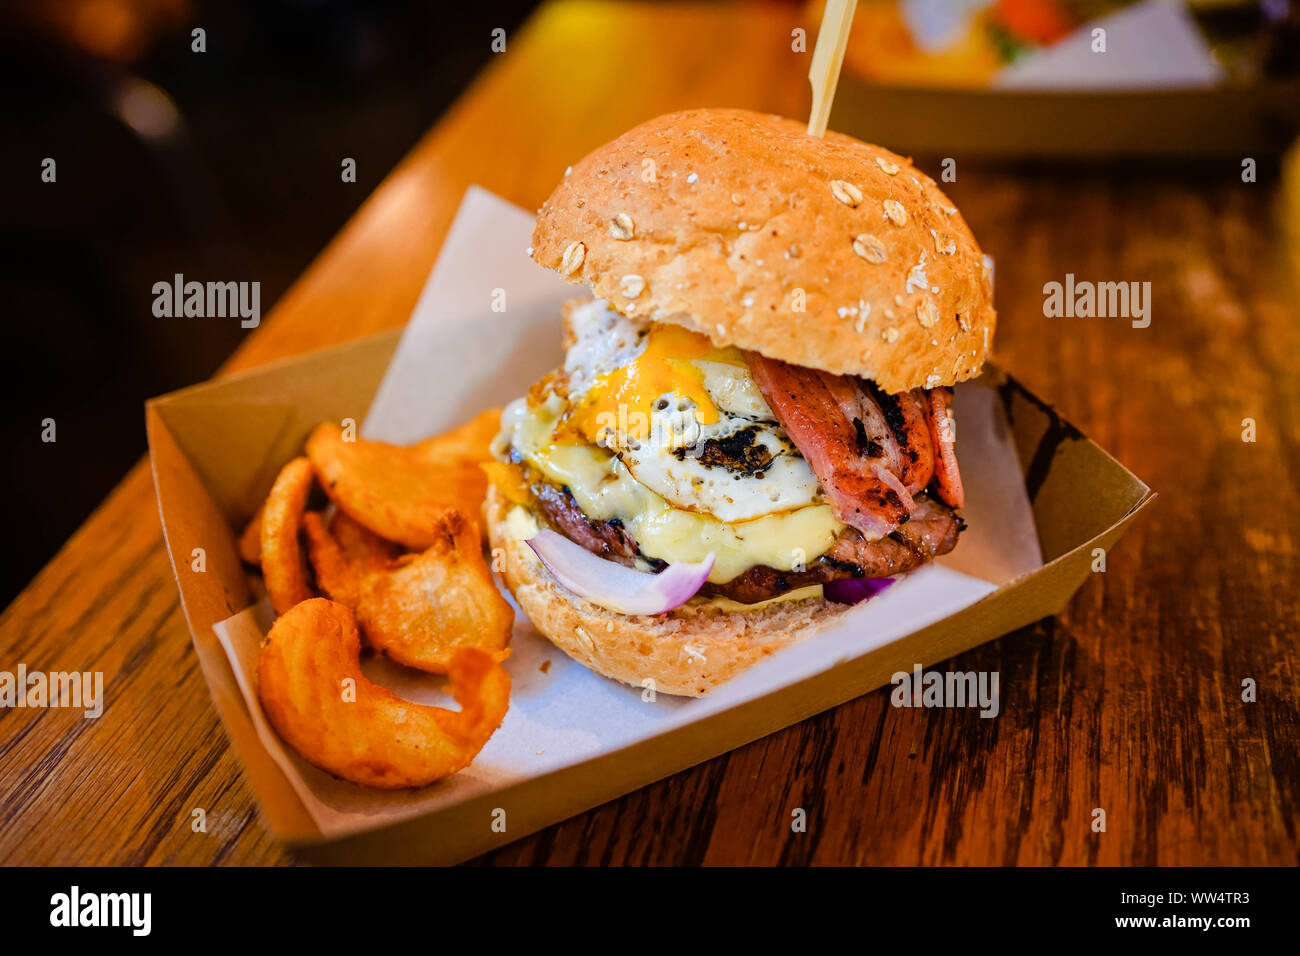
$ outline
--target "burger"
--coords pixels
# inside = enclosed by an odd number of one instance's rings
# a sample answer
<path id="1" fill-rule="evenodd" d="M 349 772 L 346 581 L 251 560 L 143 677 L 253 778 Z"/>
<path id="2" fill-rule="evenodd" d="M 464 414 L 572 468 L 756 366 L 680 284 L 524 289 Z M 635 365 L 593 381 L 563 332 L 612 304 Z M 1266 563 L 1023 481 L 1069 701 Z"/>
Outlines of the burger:
<path id="1" fill-rule="evenodd" d="M 814 632 L 890 581 L 955 548 L 962 529 L 963 486 L 956 457 L 951 385 L 979 374 L 997 323 L 986 261 L 960 213 L 933 181 L 902 156 L 837 133 L 814 139 L 795 121 L 741 110 L 706 109 L 667 114 L 633 129 L 574 164 L 538 212 L 530 256 L 590 293 L 565 306 L 565 362 L 504 409 L 484 512 L 489 536 L 508 587 L 531 622 L 556 646 L 601 675 L 670 694 L 700 696 L 767 655 Z"/>

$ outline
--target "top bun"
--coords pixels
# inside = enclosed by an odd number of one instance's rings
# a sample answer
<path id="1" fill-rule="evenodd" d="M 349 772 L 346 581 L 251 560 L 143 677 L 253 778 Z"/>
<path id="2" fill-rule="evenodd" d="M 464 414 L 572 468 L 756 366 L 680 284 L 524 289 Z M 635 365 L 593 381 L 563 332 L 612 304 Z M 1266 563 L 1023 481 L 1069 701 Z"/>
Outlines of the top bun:
<path id="1" fill-rule="evenodd" d="M 719 345 L 734 345 L 798 365 L 871 378 L 886 392 L 953 384 L 977 374 L 989 350 L 996 322 L 985 260 L 964 219 L 931 178 L 894 153 L 833 132 L 820 139 L 808 136 L 802 124 L 776 116 L 731 109 L 702 109 L 663 115 L 631 130 L 577 162 L 539 210 L 531 252 L 536 261 L 611 302 L 622 313 L 695 327 Z"/>

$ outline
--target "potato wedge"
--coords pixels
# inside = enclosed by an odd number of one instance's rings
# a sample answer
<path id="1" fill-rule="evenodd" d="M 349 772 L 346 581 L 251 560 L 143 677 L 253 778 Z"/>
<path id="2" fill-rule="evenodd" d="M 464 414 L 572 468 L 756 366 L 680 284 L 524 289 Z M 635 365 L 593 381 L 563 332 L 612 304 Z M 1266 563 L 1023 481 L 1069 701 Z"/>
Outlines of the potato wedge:
<path id="1" fill-rule="evenodd" d="M 364 786 L 388 789 L 422 787 L 467 767 L 502 722 L 508 707 L 510 677 L 490 655 L 472 648 L 459 650 L 451 659 L 448 671 L 459 711 L 413 703 L 366 679 L 359 665 L 360 637 L 354 616 L 347 607 L 320 597 L 297 604 L 274 623 L 258 661 L 258 693 L 264 712 L 277 733 L 307 761 L 331 774 Z"/>
<path id="2" fill-rule="evenodd" d="M 265 503 L 262 503 L 250 519 L 237 539 L 237 553 L 243 562 L 250 565 L 260 565 L 261 557 L 261 527 Z"/>
<path id="3" fill-rule="evenodd" d="M 436 542 L 438 516 L 449 507 L 463 510 L 477 526 L 487 483 L 479 464 L 490 459 L 487 448 L 499 422 L 499 410 L 493 409 L 480 414 L 464 426 L 409 447 L 365 440 L 345 441 L 338 425 L 325 422 L 314 430 L 307 443 L 307 454 L 324 489 L 338 508 L 378 536 L 416 550 L 426 549 Z"/>
<path id="4" fill-rule="evenodd" d="M 335 522 L 332 534 L 315 512 L 305 516 L 304 525 L 318 584 L 328 597 L 353 609 L 368 643 L 401 664 L 435 673 L 446 673 L 459 649 L 474 647 L 500 661 L 507 657 L 514 612 L 497 589 L 480 549 L 474 524 L 458 509 L 446 509 L 438 516 L 435 542 L 422 553 L 392 556 L 378 538 L 357 536 L 357 528 Z"/>
<path id="5" fill-rule="evenodd" d="M 299 543 L 299 532 L 305 507 L 312 488 L 313 473 L 309 460 L 301 457 L 288 462 L 279 474 L 263 507 L 260 536 L 260 558 L 266 587 L 276 614 L 283 614 L 296 604 L 315 596 L 308 582 L 305 558 Z"/>

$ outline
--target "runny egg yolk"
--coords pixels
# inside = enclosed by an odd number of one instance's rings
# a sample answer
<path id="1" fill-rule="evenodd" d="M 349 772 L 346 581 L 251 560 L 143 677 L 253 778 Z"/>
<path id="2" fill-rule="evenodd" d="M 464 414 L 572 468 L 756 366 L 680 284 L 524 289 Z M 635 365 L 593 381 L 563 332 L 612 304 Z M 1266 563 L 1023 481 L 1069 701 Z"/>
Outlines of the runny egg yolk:
<path id="1" fill-rule="evenodd" d="M 746 363 L 740 350 L 733 347 L 718 348 L 704 335 L 676 325 L 656 325 L 649 331 L 644 351 L 630 362 L 598 378 L 583 401 L 571 414 L 568 425 L 577 430 L 589 443 L 596 444 L 607 430 L 614 430 L 632 440 L 640 441 L 649 437 L 653 404 L 664 394 L 670 393 L 693 403 L 696 421 L 703 426 L 718 422 L 718 411 L 705 387 L 703 374 L 692 360 L 703 360 L 744 367 Z"/>

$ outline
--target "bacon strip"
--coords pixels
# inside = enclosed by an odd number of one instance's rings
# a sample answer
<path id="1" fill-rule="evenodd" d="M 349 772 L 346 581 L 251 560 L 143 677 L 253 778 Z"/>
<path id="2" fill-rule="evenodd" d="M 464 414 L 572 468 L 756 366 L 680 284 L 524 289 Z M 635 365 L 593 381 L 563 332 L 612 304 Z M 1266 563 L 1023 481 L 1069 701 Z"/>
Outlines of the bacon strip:
<path id="1" fill-rule="evenodd" d="M 925 391 L 921 388 L 893 395 L 886 394 L 870 385 L 872 395 L 898 439 L 902 462 L 898 475 L 910 494 L 915 495 L 928 486 L 934 475 L 935 457 L 929 425 L 929 402 Z"/>
<path id="2" fill-rule="evenodd" d="M 869 541 L 889 535 L 908 517 L 916 504 L 889 465 L 901 462 L 897 441 L 879 408 L 852 378 L 832 376 L 747 352 L 747 358 L 753 378 L 784 429 L 817 476 L 838 519 L 862 532 Z"/>
<path id="3" fill-rule="evenodd" d="M 818 374 L 844 414 L 853 425 L 859 452 L 873 460 L 869 468 L 877 478 L 897 494 L 909 514 L 916 508 L 911 491 L 900 479 L 905 464 L 896 429 L 892 428 L 887 416 L 874 396 L 865 390 L 862 381 L 850 376 L 839 376 L 819 370 Z"/>
<path id="4" fill-rule="evenodd" d="M 883 465 L 896 476 L 901 475 L 903 468 L 903 458 L 896 435 L 881 407 L 872 397 L 866 393 L 856 378 L 817 371 L 818 375 L 848 420 L 861 422 L 861 432 L 854 426 L 858 444 L 868 447 L 867 457 L 880 458 Z"/>
<path id="5" fill-rule="evenodd" d="M 951 507 L 960 508 L 964 503 L 964 490 L 955 452 L 955 430 L 951 410 L 952 389 L 945 387 L 929 390 L 928 395 L 928 415 L 932 441 L 937 453 L 935 467 L 935 485 L 940 498 Z"/>

